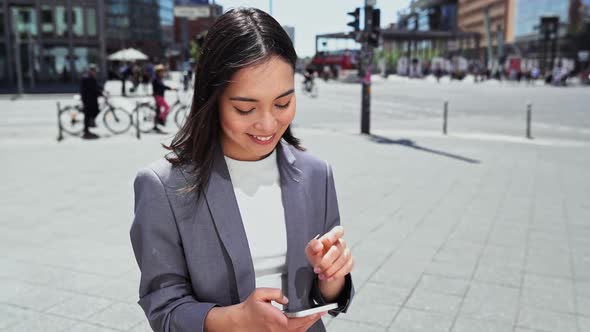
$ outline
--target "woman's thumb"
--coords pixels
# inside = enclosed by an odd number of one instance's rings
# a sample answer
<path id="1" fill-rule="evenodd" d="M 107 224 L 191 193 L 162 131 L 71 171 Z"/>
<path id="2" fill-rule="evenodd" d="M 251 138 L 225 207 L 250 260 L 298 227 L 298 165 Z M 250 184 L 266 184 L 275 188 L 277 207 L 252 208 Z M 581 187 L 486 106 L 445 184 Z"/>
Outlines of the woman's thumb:
<path id="1" fill-rule="evenodd" d="M 275 288 L 258 288 L 253 292 L 253 297 L 256 301 L 260 301 L 267 302 L 274 301 L 284 305 L 288 303 L 287 297 L 283 295 L 281 289 Z"/>

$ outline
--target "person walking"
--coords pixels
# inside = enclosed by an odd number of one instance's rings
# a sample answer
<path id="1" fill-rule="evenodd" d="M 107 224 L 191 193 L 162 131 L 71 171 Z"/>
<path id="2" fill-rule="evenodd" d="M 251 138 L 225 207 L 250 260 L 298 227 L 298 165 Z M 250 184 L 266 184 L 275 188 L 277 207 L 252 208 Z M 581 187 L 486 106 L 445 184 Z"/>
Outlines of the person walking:
<path id="1" fill-rule="evenodd" d="M 297 310 L 327 303 L 336 303 L 337 307 L 327 312 L 334 316 L 347 312 L 354 294 L 352 279 L 353 258 L 344 238 L 344 229 L 341 225 L 333 174 L 329 164 L 305 151 L 290 127 L 296 112 L 295 80 L 296 54 L 289 36 L 274 18 L 259 9 L 242 8 L 230 10 L 218 18 L 208 31 L 198 63 L 191 112 L 185 124 L 166 147 L 169 154 L 139 171 L 134 182 L 135 214 L 130 231 L 130 238 L 141 275 L 139 286 L 139 303 L 154 331 L 326 331 L 320 313 L 298 318 L 288 318 L 281 309 Z"/>
<path id="2" fill-rule="evenodd" d="M 157 132 L 158 128 L 158 124 L 165 126 L 166 124 L 166 119 L 169 112 L 170 108 L 169 104 L 165 101 L 165 90 L 172 90 L 177 91 L 177 89 L 169 87 L 163 83 L 163 79 L 166 71 L 165 66 L 161 64 L 159 64 L 154 67 L 155 73 L 155 77 L 152 82 L 153 95 L 155 99 L 156 109 L 156 117 L 154 120 L 154 128 Z"/>
<path id="3" fill-rule="evenodd" d="M 96 78 L 97 72 L 97 68 L 95 64 L 90 64 L 86 73 L 80 81 L 80 93 L 83 105 L 84 119 L 84 129 L 82 137 L 84 139 L 96 139 L 100 137 L 90 131 L 90 127 L 96 127 L 95 120 L 96 117 L 99 113 L 98 98 L 103 95 L 103 91 L 102 86 L 99 85 Z"/>

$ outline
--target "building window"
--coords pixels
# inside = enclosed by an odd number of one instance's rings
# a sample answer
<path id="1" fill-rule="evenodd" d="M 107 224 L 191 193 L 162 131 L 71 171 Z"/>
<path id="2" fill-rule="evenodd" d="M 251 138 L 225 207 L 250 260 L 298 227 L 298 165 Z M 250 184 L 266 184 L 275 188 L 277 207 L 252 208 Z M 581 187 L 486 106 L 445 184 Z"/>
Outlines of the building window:
<path id="1" fill-rule="evenodd" d="M 67 25 L 68 27 L 66 13 L 64 6 L 56 6 L 55 13 L 56 13 L 55 17 L 56 33 L 57 36 L 64 36 L 64 35 L 67 30 Z"/>
<path id="2" fill-rule="evenodd" d="M 4 31 L 4 15 L 3 11 L 0 10 L 0 37 L 1 35 L 3 39 Z"/>
<path id="3" fill-rule="evenodd" d="M 46 74 L 48 79 L 53 80 L 61 78 L 64 80 L 68 80 L 70 73 L 70 64 L 68 60 L 68 49 L 65 47 L 45 47 L 43 51 L 44 57 L 43 61 L 45 65 Z"/>
<path id="4" fill-rule="evenodd" d="M 36 13 L 33 8 L 23 7 L 12 7 L 12 16 L 16 24 L 16 28 L 18 32 L 22 34 L 26 34 L 37 35 Z"/>
<path id="5" fill-rule="evenodd" d="M 97 32 L 96 19 L 96 12 L 94 8 L 87 8 L 86 11 L 87 16 L 86 20 L 87 26 L 87 34 L 90 36 L 96 36 Z"/>
<path id="6" fill-rule="evenodd" d="M 72 15 L 72 29 L 75 36 L 83 36 L 84 34 L 84 20 L 83 11 L 81 7 L 77 6 L 73 8 Z"/>
<path id="7" fill-rule="evenodd" d="M 54 16 L 51 7 L 47 6 L 43 6 L 41 12 L 41 25 L 42 33 L 46 34 L 50 34 L 54 32 Z"/>

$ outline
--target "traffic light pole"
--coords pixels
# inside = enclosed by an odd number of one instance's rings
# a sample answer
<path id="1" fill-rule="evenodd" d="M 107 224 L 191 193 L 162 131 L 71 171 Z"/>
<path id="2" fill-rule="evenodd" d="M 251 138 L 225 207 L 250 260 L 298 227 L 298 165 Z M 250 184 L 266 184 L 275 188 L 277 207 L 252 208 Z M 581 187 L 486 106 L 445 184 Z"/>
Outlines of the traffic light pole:
<path id="1" fill-rule="evenodd" d="M 370 1 L 367 0 L 366 3 L 364 16 L 365 20 L 364 29 L 362 33 L 361 63 L 360 72 L 362 75 L 362 93 L 361 116 L 361 133 L 369 135 L 370 133 L 370 118 L 371 84 L 371 71 L 373 55 L 373 47 L 369 42 L 369 36 L 373 28 L 373 6 L 369 5 Z"/>

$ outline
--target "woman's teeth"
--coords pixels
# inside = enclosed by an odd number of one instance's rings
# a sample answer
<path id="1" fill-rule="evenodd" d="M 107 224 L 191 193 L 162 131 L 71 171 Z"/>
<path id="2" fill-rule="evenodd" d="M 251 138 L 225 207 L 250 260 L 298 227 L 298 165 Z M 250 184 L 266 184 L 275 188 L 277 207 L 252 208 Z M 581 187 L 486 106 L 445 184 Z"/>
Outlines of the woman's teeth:
<path id="1" fill-rule="evenodd" d="M 266 141 L 270 140 L 273 136 L 273 135 L 265 137 L 261 136 L 259 136 L 251 135 L 255 138 L 262 141 Z"/>

